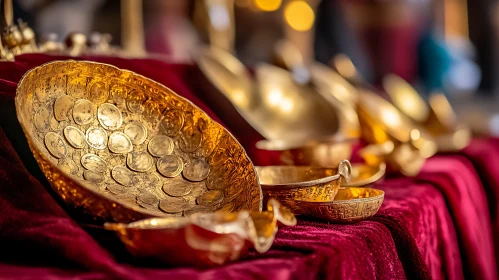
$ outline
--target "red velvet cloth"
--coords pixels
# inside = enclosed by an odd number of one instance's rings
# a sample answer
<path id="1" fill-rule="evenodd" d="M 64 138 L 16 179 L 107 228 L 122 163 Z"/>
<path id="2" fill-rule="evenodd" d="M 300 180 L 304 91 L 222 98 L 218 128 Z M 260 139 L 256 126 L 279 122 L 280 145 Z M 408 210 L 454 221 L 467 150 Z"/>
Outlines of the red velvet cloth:
<path id="1" fill-rule="evenodd" d="M 24 72 L 35 66 L 55 58 L 42 55 L 27 55 L 17 58 L 16 63 L 0 63 L 0 106 L 0 206 L 0 280 L 21 277 L 37 279 L 92 279 L 115 278 L 138 279 L 180 278 L 247 279 L 310 279 L 314 278 L 343 279 L 462 279 L 466 278 L 485 279 L 497 279 L 493 251 L 489 213 L 485 193 L 499 193 L 499 173 L 486 164 L 487 158 L 471 152 L 485 143 L 499 155 L 499 143 L 493 139 L 473 143 L 465 152 L 466 156 L 439 156 L 428 161 L 422 174 L 416 178 L 390 178 L 376 186 L 386 191 L 385 201 L 379 213 L 372 219 L 351 225 L 341 225 L 307 221 L 300 221 L 296 227 L 281 228 L 272 249 L 264 255 L 252 253 L 247 259 L 221 267 L 205 270 L 182 268 L 152 267 L 132 259 L 103 232 L 78 225 L 68 214 L 71 210 L 59 206 L 57 197 L 37 170 L 16 120 L 13 104 L 16 84 Z M 151 60 L 127 60 L 116 58 L 90 58 L 137 72 L 160 82 L 192 101 L 216 119 L 216 114 L 197 98 L 203 93 L 190 87 L 189 74 L 193 67 L 186 65 L 173 65 Z M 265 161 L 268 156 L 250 149 L 250 155 Z M 260 136 L 251 135 L 244 137 L 235 135 L 246 140 L 242 142 L 247 145 Z M 490 209 L 496 209 L 497 197 L 491 199 L 489 194 Z M 487 167 L 487 171 L 480 169 L 479 162 Z M 497 225 L 494 214 L 492 218 L 493 225 Z M 480 178 L 486 187 L 484 192 Z"/>

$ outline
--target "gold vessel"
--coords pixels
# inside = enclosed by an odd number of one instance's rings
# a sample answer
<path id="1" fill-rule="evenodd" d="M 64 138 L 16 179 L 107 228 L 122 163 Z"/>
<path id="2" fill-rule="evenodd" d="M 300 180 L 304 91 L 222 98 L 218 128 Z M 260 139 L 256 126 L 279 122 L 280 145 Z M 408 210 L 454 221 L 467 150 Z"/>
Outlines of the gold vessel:
<path id="1" fill-rule="evenodd" d="M 377 165 L 357 164 L 352 164 L 352 169 L 349 181 L 347 181 L 342 178 L 341 187 L 365 187 L 370 185 L 380 180 L 384 175 L 386 171 L 386 165 L 383 161 Z"/>
<path id="2" fill-rule="evenodd" d="M 342 179 L 348 183 L 352 172 L 352 167 L 348 161 L 344 160 L 339 165 L 337 169 L 329 168 L 317 168 L 306 166 L 276 166 L 256 167 L 264 194 L 265 199 L 276 199 L 291 209 L 294 214 L 334 222 L 351 222 L 358 221 L 371 216 L 375 214 L 379 208 L 383 200 L 384 192 L 368 188 L 347 188 L 339 187 Z"/>
<path id="3" fill-rule="evenodd" d="M 333 168 L 337 166 L 339 162 L 345 159 L 350 159 L 352 152 L 352 145 L 355 140 L 337 139 L 332 138 L 324 141 L 317 141 L 299 142 L 276 140 L 262 140 L 256 143 L 256 147 L 263 150 L 274 151 L 280 151 L 280 163 L 287 165 L 300 165 L 298 166 L 308 165 L 318 167 L 324 167 Z"/>
<path id="4" fill-rule="evenodd" d="M 281 68 L 266 64 L 260 64 L 255 67 L 255 80 L 244 65 L 231 54 L 215 47 L 206 47 L 199 52 L 196 59 L 207 94 L 206 98 L 213 104 L 214 109 L 221 114 L 230 127 L 243 133 L 254 130 L 268 140 L 285 142 L 304 143 L 317 139 L 327 139 L 336 135 L 340 135 L 346 138 L 355 138 L 351 135 L 358 136 L 358 120 L 355 127 L 356 114 L 344 116 L 339 105 L 328 101 L 327 97 L 321 94 L 307 84 L 301 84 L 296 81 L 291 73 Z M 349 120 L 354 116 L 354 121 Z"/>
<path id="5" fill-rule="evenodd" d="M 345 223 L 359 221 L 372 216 L 379 210 L 384 198 L 384 191 L 369 188 L 347 187 L 340 186 L 342 180 L 346 180 L 343 184 L 348 184 L 353 169 L 348 161 L 343 161 L 337 169 L 327 168 L 316 168 L 304 166 L 278 166 L 256 167 L 264 194 L 265 199 L 276 199 L 291 209 L 294 214 L 327 221 Z M 365 181 L 359 179 L 351 184 L 365 186 L 369 182 L 373 182 L 375 175 Z"/>
<path id="6" fill-rule="evenodd" d="M 115 232 L 122 241 L 130 253 L 135 257 L 172 265 L 188 265 L 200 267 L 215 266 L 236 260 L 245 255 L 249 247 L 254 247 L 257 252 L 264 253 L 270 248 L 278 229 L 278 224 L 292 226 L 296 224 L 296 218 L 284 207 L 275 200 L 269 200 L 266 212 L 244 210 L 237 213 L 220 212 L 214 213 L 200 213 L 185 217 L 152 218 L 127 224 L 106 223 L 105 228 Z"/>
<path id="7" fill-rule="evenodd" d="M 262 209 L 262 194 L 254 167 L 242 147 L 228 131 L 207 116 L 202 110 L 164 86 L 135 73 L 104 64 L 91 62 L 59 61 L 46 64 L 28 71 L 19 84 L 15 101 L 18 118 L 36 160 L 52 186 L 65 202 L 100 220 L 126 223 L 149 217 L 176 216 L 188 215 L 197 212 L 256 210 Z"/>
<path id="8" fill-rule="evenodd" d="M 395 75 L 387 75 L 383 80 L 383 86 L 390 97 L 395 106 L 408 117 L 426 129 L 429 133 L 434 138 L 439 151 L 444 152 L 453 152 L 458 151 L 466 147 L 471 142 L 471 132 L 468 127 L 458 122 L 455 114 L 449 102 L 444 94 L 439 93 L 435 93 L 430 96 L 427 104 L 414 88 L 402 78 Z"/>

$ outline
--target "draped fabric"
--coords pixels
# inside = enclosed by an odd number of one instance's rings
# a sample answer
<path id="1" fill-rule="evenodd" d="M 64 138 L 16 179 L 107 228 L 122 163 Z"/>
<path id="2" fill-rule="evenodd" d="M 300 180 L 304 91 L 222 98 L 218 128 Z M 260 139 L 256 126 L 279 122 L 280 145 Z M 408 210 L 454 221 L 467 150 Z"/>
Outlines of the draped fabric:
<path id="1" fill-rule="evenodd" d="M 426 163 L 421 174 L 414 178 L 390 177 L 374 186 L 385 191 L 385 201 L 379 213 L 372 218 L 355 224 L 344 225 L 300 220 L 297 226 L 280 228 L 271 250 L 263 255 L 252 251 L 245 259 L 219 267 L 204 270 L 182 267 L 153 266 L 131 258 L 109 233 L 79 224 L 73 219 L 72 210 L 61 204 L 37 167 L 15 116 L 14 99 L 17 83 L 26 71 L 45 62 L 65 58 L 42 55 L 24 55 L 17 58 L 15 63 L 0 63 L 0 235 L 0 279 L 11 279 L 21 277 L 37 279 L 196 279 L 380 279 L 497 279 L 493 236 L 498 237 L 497 206 L 499 190 L 499 139 L 477 139 L 460 154 L 434 156 Z M 203 89 L 196 86 L 193 66 L 172 64 L 146 59 L 134 60 L 100 57 L 87 57 L 86 59 L 108 63 L 137 72 L 165 85 L 193 102 L 222 124 L 224 120 L 203 97 Z M 262 164 L 275 162 L 277 156 L 256 150 L 251 146 L 262 137 L 252 132 L 235 134 L 255 162 Z"/>

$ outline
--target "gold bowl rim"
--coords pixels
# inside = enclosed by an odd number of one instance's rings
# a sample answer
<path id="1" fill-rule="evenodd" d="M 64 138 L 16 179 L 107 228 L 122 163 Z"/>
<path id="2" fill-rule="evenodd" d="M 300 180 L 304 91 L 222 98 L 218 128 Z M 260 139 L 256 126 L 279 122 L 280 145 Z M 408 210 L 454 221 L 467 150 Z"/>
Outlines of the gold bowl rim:
<path id="1" fill-rule="evenodd" d="M 350 182 L 347 182 L 343 184 L 341 184 L 341 187 L 347 187 L 351 188 L 365 186 L 369 185 L 377 181 L 383 177 L 385 175 L 386 171 L 386 163 L 382 162 L 380 164 L 376 166 L 372 166 L 362 163 L 356 163 L 352 164 L 352 169 L 355 169 L 361 167 L 367 167 L 372 169 L 372 170 L 376 169 L 377 171 L 368 178 L 362 180 L 356 181 L 354 181 L 355 177 L 355 175 L 353 171 L 352 174 L 350 178 Z"/>
<path id="2" fill-rule="evenodd" d="M 266 184 L 261 181 L 261 177 L 259 174 L 258 176 L 260 185 L 263 191 L 265 189 L 269 190 L 278 188 L 279 189 L 298 189 L 305 188 L 313 186 L 326 184 L 340 179 L 341 176 L 339 172 L 338 174 L 317 179 L 298 182 L 283 183 L 277 184 Z M 327 168 L 307 166 L 278 165 L 272 166 L 254 166 L 258 174 L 258 170 L 263 168 L 267 169 L 270 168 L 274 168 L 305 169 L 309 170 L 313 169 L 318 170 L 336 170 L 333 168 Z"/>
<path id="3" fill-rule="evenodd" d="M 24 80 L 34 71 L 51 65 L 75 63 L 85 63 L 93 65 L 100 65 L 108 67 L 118 71 L 130 73 L 137 77 L 148 81 L 173 93 L 195 108 L 202 112 L 215 123 L 219 124 L 236 143 L 242 147 L 240 143 L 232 133 L 208 115 L 205 111 L 200 108 L 190 100 L 180 95 L 175 91 L 164 85 L 148 77 L 127 69 L 117 67 L 111 64 L 98 62 L 87 60 L 77 60 L 70 59 L 66 60 L 56 60 L 45 63 L 31 69 L 24 73 L 18 84 L 16 90 L 15 103 L 17 119 L 22 128 L 26 138 L 34 138 L 30 130 L 26 127 L 27 123 L 23 120 L 21 120 L 21 114 L 18 107 L 22 105 L 17 100 L 21 97 L 18 94 L 20 88 L 25 82 Z M 156 217 L 165 218 L 166 216 L 158 216 L 156 212 L 141 207 L 136 205 L 132 205 L 123 203 L 115 197 L 99 192 L 88 186 L 90 183 L 80 180 L 75 175 L 69 174 L 63 171 L 51 161 L 44 156 L 43 157 L 45 162 L 52 168 L 59 171 L 75 183 L 80 186 L 86 191 L 99 198 L 107 200 L 119 204 L 120 207 L 143 214 L 149 215 L 149 217 Z M 263 206 L 263 191 L 259 180 L 256 180 L 256 182 L 259 188 L 259 203 L 258 210 L 262 212 Z M 244 154 L 253 167 L 253 170 L 258 179 L 258 174 L 254 164 L 243 147 Z M 39 150 L 36 146 L 35 150 Z"/>

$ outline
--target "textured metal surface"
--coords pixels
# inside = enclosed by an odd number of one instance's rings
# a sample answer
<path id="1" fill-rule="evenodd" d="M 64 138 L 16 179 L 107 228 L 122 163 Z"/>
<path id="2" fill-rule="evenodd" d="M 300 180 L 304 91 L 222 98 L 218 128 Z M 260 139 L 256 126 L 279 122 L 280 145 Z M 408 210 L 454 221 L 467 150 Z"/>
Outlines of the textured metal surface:
<path id="1" fill-rule="evenodd" d="M 262 194 L 253 166 L 243 149 L 230 133 L 194 105 L 165 87 L 140 75 L 104 64 L 89 62 L 62 61 L 49 63 L 33 69 L 24 76 L 19 85 L 16 98 L 17 115 L 25 133 L 32 151 L 46 177 L 67 204 L 73 205 L 96 217 L 111 221 L 128 222 L 149 216 L 181 215 L 183 210 L 193 210 L 198 207 L 214 210 L 238 211 L 244 209 L 261 210 Z M 211 201 L 204 199 L 208 192 L 207 181 L 212 184 L 211 189 L 217 189 L 221 198 Z M 174 182 L 181 190 L 173 196 L 163 191 Z M 177 202 L 174 208 L 167 211 L 170 199 Z M 197 204 L 198 198 L 204 202 L 202 206 Z M 163 207 L 159 207 L 164 199 Z"/>

